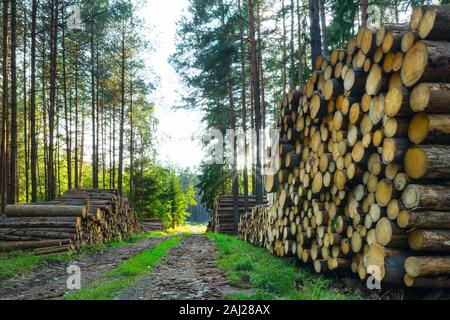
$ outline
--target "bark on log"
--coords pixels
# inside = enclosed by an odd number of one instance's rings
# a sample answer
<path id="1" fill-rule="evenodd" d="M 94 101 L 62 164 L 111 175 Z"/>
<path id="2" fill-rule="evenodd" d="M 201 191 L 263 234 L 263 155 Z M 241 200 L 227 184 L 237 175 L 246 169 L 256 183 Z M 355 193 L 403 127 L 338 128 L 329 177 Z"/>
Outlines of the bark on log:
<path id="1" fill-rule="evenodd" d="M 409 99 L 411 109 L 415 112 L 420 112 L 425 111 L 429 113 L 450 113 L 450 104 L 447 102 L 450 101 L 450 83 L 433 83 L 422 83 L 416 86 L 412 91 Z"/>
<path id="2" fill-rule="evenodd" d="M 428 229 L 450 229 L 450 212 L 428 211 L 415 211 L 401 210 L 398 215 L 397 219 L 397 223 L 400 228 L 407 229 L 417 228 Z"/>
<path id="3" fill-rule="evenodd" d="M 84 217 L 87 212 L 85 206 L 59 206 L 37 205 L 6 205 L 5 212 L 6 216 L 11 217 Z"/>
<path id="4" fill-rule="evenodd" d="M 449 40 L 450 28 L 450 6 L 443 5 L 441 6 L 423 6 L 422 9 L 423 14 L 420 20 L 418 27 L 418 32 L 419 36 L 423 39 L 438 40 Z"/>
<path id="5" fill-rule="evenodd" d="M 411 231 L 408 235 L 408 242 L 411 249 L 418 251 L 425 251 L 446 252 L 450 252 L 450 230 L 430 230 L 419 229 Z"/>
<path id="6" fill-rule="evenodd" d="M 416 179 L 426 178 L 431 179 L 443 179 L 450 178 L 450 146 L 444 145 L 422 145 L 420 146 L 413 146 L 409 148 L 404 157 L 404 168 L 409 177 Z"/>
<path id="7" fill-rule="evenodd" d="M 443 257 L 429 256 L 411 256 L 406 259 L 404 266 L 407 274 L 412 277 L 433 277 L 437 276 L 450 274 L 450 257 L 448 256 Z"/>
<path id="8" fill-rule="evenodd" d="M 411 49 L 405 55 L 401 72 L 402 83 L 407 87 L 411 87 L 419 81 L 426 82 L 450 82 L 450 42 L 424 41 L 422 40 L 415 43 Z"/>
<path id="9" fill-rule="evenodd" d="M 450 188 L 446 186 L 436 185 L 429 185 L 409 184 L 406 188 L 402 195 L 403 202 L 408 209 L 422 210 L 445 211 L 450 211 Z"/>

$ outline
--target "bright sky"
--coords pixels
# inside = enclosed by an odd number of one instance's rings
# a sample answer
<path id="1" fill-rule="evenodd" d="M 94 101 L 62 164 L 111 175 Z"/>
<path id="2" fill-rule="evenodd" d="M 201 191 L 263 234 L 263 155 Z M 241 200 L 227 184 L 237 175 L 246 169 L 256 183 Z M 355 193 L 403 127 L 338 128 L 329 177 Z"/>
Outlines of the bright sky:
<path id="1" fill-rule="evenodd" d="M 147 4 L 140 13 L 147 27 L 152 26 L 153 30 L 148 32 L 148 39 L 152 42 L 155 49 L 146 60 L 160 79 L 160 83 L 155 92 L 154 100 L 156 105 L 156 116 L 159 120 L 158 132 L 156 134 L 156 141 L 158 153 L 158 157 L 161 162 L 181 167 L 191 167 L 199 165 L 203 157 L 203 152 L 200 144 L 201 140 L 196 137 L 202 130 L 201 115 L 200 111 L 173 110 L 172 107 L 180 104 L 181 92 L 185 91 L 177 74 L 168 61 L 169 57 L 175 50 L 176 23 L 182 15 L 182 11 L 187 8 L 188 0 L 147 0 Z"/>

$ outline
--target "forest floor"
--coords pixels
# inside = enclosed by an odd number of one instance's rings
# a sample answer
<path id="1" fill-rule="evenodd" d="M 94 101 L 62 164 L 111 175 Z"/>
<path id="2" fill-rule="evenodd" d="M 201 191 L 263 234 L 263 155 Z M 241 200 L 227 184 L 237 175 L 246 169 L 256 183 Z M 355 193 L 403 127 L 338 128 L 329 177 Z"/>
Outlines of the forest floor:
<path id="1" fill-rule="evenodd" d="M 241 241 L 234 237 L 215 234 L 206 234 L 196 229 L 194 234 L 187 229 L 171 235 L 161 234 L 141 236 L 130 242 L 115 243 L 103 248 L 82 253 L 69 258 L 50 260 L 30 270 L 23 271 L 6 279 L 0 277 L 0 300 L 42 299 L 99 300 L 158 300 L 187 299 L 191 300 L 244 299 L 337 300 L 362 299 L 402 299 L 406 297 L 396 291 L 381 295 L 377 292 L 368 291 L 360 282 L 351 277 L 322 276 L 307 268 L 297 266 L 295 260 L 280 259 L 271 255 L 265 250 Z M 67 268 L 72 265 L 80 267 L 82 289 L 75 291 L 67 290 Z"/>
<path id="2" fill-rule="evenodd" d="M 65 295 L 70 291 L 67 288 L 67 280 L 69 276 L 67 272 L 68 267 L 74 265 L 78 266 L 81 271 L 81 283 L 83 288 L 103 274 L 111 270 L 130 258 L 143 251 L 153 247 L 157 244 L 167 239 L 167 237 L 157 238 L 150 237 L 137 242 L 128 244 L 121 246 L 114 246 L 108 247 L 103 250 L 97 250 L 81 255 L 74 260 L 69 259 L 53 260 L 40 265 L 29 272 L 24 272 L 12 278 L 0 282 L 0 299 L 7 300 L 42 300 L 63 299 Z"/>

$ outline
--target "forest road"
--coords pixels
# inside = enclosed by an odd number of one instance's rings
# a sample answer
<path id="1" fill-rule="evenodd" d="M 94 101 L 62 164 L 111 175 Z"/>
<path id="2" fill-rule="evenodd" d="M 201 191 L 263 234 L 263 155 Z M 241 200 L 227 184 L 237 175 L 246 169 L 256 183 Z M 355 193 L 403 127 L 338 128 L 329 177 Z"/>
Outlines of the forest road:
<path id="1" fill-rule="evenodd" d="M 57 300 L 64 299 L 64 295 L 70 291 L 67 288 L 67 281 L 70 275 L 67 272 L 67 268 L 71 266 L 79 266 L 81 273 L 81 281 L 82 287 L 86 287 L 90 283 L 112 269 L 129 259 L 145 250 L 149 250 L 159 243 L 167 239 L 167 236 L 162 238 L 148 238 L 138 242 L 119 247 L 111 247 L 101 251 L 81 255 L 78 260 L 64 261 L 53 261 L 31 272 L 27 273 L 22 276 L 9 279 L 0 283 L 0 300 Z"/>
<path id="2" fill-rule="evenodd" d="M 119 300 L 177 300 L 181 299 L 194 300 L 208 300 L 225 299 L 225 295 L 235 290 L 235 289 L 229 286 L 224 271 L 216 266 L 215 256 L 216 248 L 212 240 L 206 236 L 201 234 L 194 234 L 189 236 L 184 237 L 179 244 L 170 251 L 154 268 L 151 274 L 142 278 L 136 283 L 122 292 L 116 299 Z"/>

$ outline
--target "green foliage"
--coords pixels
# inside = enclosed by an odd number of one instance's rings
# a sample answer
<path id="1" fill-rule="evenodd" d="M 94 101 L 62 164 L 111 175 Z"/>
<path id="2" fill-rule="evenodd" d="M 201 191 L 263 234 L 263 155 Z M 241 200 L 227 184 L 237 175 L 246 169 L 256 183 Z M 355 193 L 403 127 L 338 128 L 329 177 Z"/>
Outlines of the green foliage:
<path id="1" fill-rule="evenodd" d="M 65 299 L 70 300 L 110 300 L 117 296 L 122 290 L 131 285 L 140 277 L 150 274 L 154 266 L 174 247 L 181 241 L 182 237 L 175 237 L 160 243 L 150 250 L 145 251 L 124 262 L 106 274 L 106 278 L 93 283 L 86 288 L 84 288 L 76 292 L 66 295 Z"/>
<path id="2" fill-rule="evenodd" d="M 189 205 L 196 205 L 195 198 L 196 193 L 193 185 L 189 184 L 183 186 L 177 174 L 174 170 L 163 167 L 159 165 L 148 163 L 142 171 L 135 175 L 135 182 L 139 187 L 139 193 L 136 197 L 135 202 L 138 212 L 141 212 L 142 216 L 160 218 L 173 228 L 184 223 L 187 219 L 189 215 L 187 211 Z"/>
<path id="3" fill-rule="evenodd" d="M 225 269 L 230 280 L 235 286 L 240 286 L 255 291 L 251 294 L 245 294 L 241 293 L 230 295 L 229 299 L 251 299 L 255 300 L 264 299 L 314 300 L 336 300 L 359 299 L 360 297 L 351 292 L 344 292 L 333 289 L 331 281 L 308 270 L 302 269 L 298 269 L 293 261 L 287 261 L 273 256 L 267 251 L 261 248 L 257 248 L 234 237 L 217 234 L 208 234 L 209 237 L 213 239 L 218 248 L 217 259 L 218 257 L 218 266 Z"/>
<path id="4" fill-rule="evenodd" d="M 206 206 L 211 208 L 217 196 L 224 194 L 231 194 L 231 182 L 229 178 L 228 178 L 231 174 L 231 170 L 223 165 L 213 164 L 212 165 L 202 164 L 200 167 L 201 174 L 200 175 L 200 181 L 198 185 L 202 193 L 202 200 Z"/>

